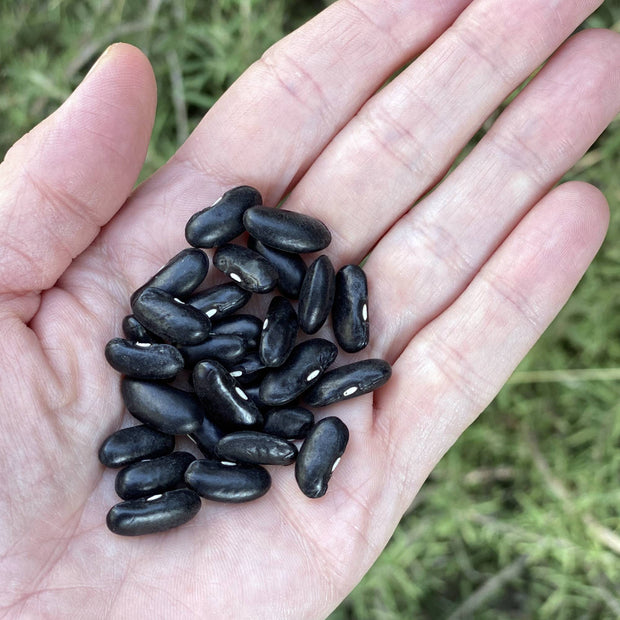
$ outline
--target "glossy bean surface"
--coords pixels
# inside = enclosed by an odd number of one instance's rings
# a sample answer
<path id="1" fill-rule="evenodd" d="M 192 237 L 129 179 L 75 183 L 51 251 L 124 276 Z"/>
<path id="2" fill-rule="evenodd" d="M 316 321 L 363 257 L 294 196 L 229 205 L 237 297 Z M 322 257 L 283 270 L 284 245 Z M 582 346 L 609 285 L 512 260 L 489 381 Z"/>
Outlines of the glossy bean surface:
<path id="1" fill-rule="evenodd" d="M 184 367 L 184 359 L 173 345 L 152 343 L 134 343 L 128 340 L 120 338 L 114 338 L 107 343 L 105 350 L 105 357 L 109 364 L 117 371 L 130 377 L 153 380 L 159 380 L 170 379 L 176 376 Z"/>
<path id="2" fill-rule="evenodd" d="M 258 353 L 261 360 L 265 366 L 272 367 L 281 366 L 289 356 L 295 344 L 299 324 L 296 313 L 290 302 L 284 297 L 276 296 L 271 301 L 263 324 L 260 339 Z"/>
<path id="3" fill-rule="evenodd" d="M 163 384 L 133 379 L 126 377 L 121 381 L 121 392 L 125 405 L 131 414 L 142 422 L 151 426 L 164 433 L 174 435 L 191 433 L 200 427 L 204 416 L 203 408 L 194 394 Z"/>
<path id="4" fill-rule="evenodd" d="M 326 339 L 314 338 L 301 343 L 296 346 L 283 366 L 270 370 L 261 382 L 259 393 L 260 399 L 267 404 L 273 406 L 284 405 L 294 400 L 318 380 L 329 365 L 335 360 L 338 351 L 336 345 Z"/>
<path id="5" fill-rule="evenodd" d="M 227 191 L 212 205 L 194 214 L 186 224 L 185 235 L 189 244 L 196 247 L 209 248 L 216 247 L 228 242 L 244 232 L 243 217 L 244 212 L 250 207 L 262 204 L 262 198 L 258 190 L 249 186 L 239 186 Z"/>
<path id="6" fill-rule="evenodd" d="M 332 308 L 335 290 L 335 273 L 331 262 L 327 256 L 321 254 L 309 267 L 303 282 L 299 299 L 298 312 L 299 326 L 306 334 L 315 334 L 325 322 Z"/>
<path id="7" fill-rule="evenodd" d="M 303 401 L 312 406 L 324 406 L 359 396 L 378 389 L 388 381 L 391 375 L 391 366 L 383 359 L 367 359 L 345 365 L 325 373 L 303 396 Z"/>
<path id="8" fill-rule="evenodd" d="M 257 252 L 271 263 L 276 269 L 278 276 L 278 282 L 277 286 L 282 295 L 291 299 L 298 299 L 301 288 L 307 269 L 305 262 L 299 254 L 285 252 L 272 248 L 249 236 L 248 243 L 248 247 Z"/>
<path id="9" fill-rule="evenodd" d="M 193 248 L 187 248 L 178 253 L 151 278 L 131 295 L 131 302 L 146 288 L 157 288 L 168 293 L 173 297 L 184 298 L 189 295 L 200 285 L 207 275 L 209 267 L 208 257 L 203 251 Z"/>
<path id="10" fill-rule="evenodd" d="M 293 463 L 297 455 L 297 447 L 285 439 L 262 432 L 250 431 L 239 431 L 224 436 L 216 446 L 216 455 L 220 460 L 246 463 L 272 465 L 288 465 Z"/>
<path id="11" fill-rule="evenodd" d="M 277 283 L 277 271 L 268 261 L 259 254 L 243 246 L 231 244 L 226 244 L 218 247 L 213 258 L 213 265 L 227 275 L 241 288 L 254 293 L 265 293 L 274 289 Z"/>
<path id="12" fill-rule="evenodd" d="M 363 269 L 356 265 L 346 265 L 337 272 L 335 279 L 335 293 L 332 311 L 332 322 L 335 336 L 338 343 L 343 350 L 350 353 L 359 351 L 366 347 L 369 341 L 368 296 L 367 280 Z"/>
<path id="13" fill-rule="evenodd" d="M 248 303 L 252 294 L 233 283 L 223 283 L 225 284 L 216 285 L 190 296 L 186 301 L 190 305 L 194 306 L 203 312 L 213 321 L 218 320 L 233 313 Z"/>
<path id="14" fill-rule="evenodd" d="M 228 316 L 212 324 L 211 330 L 211 334 L 233 334 L 242 337 L 246 343 L 247 349 L 254 349 L 258 347 L 263 323 L 258 317 L 248 314 L 235 314 L 237 315 Z"/>
<path id="15" fill-rule="evenodd" d="M 242 359 L 247 354 L 247 346 L 245 340 L 240 336 L 233 334 L 211 334 L 205 341 L 199 344 L 191 346 L 180 346 L 178 349 L 188 367 L 192 366 L 204 359 L 212 359 L 220 362 L 225 365 L 234 364 Z"/>
<path id="16" fill-rule="evenodd" d="M 307 497 L 314 498 L 322 497 L 326 493 L 329 481 L 347 445 L 349 436 L 348 427 L 337 417 L 328 417 L 317 422 L 308 434 L 299 452 L 295 466 L 295 476 L 300 489 Z"/>
<path id="17" fill-rule="evenodd" d="M 287 439 L 302 439 L 306 437 L 310 429 L 314 423 L 314 416 L 312 412 L 305 408 L 299 407 L 286 407 L 279 409 L 271 409 L 264 414 L 264 419 L 263 432 Z"/>
<path id="18" fill-rule="evenodd" d="M 248 465 L 244 464 L 228 465 L 216 461 L 206 460 L 195 460 L 188 468 L 185 475 L 185 481 L 187 485 L 201 496 L 207 499 L 220 502 L 239 503 L 253 500 L 265 495 L 271 486 L 271 478 L 267 470 L 259 465 Z"/>
<path id="19" fill-rule="evenodd" d="M 331 235 L 327 227 L 319 220 L 303 214 L 283 209 L 270 208 L 261 206 L 249 209 L 245 212 L 243 220 L 246 229 L 252 237 L 273 248 L 292 253 L 307 253 L 321 250 L 328 246 L 331 241 Z"/>
<path id="20" fill-rule="evenodd" d="M 131 314 L 124 317 L 122 321 L 122 329 L 123 333 L 127 339 L 133 342 L 159 342 L 159 339 L 142 325 L 134 315 Z"/>
<path id="21" fill-rule="evenodd" d="M 246 394 L 254 403 L 262 414 L 270 408 L 270 406 L 263 402 L 260 398 L 259 392 L 260 390 L 260 383 L 253 383 L 255 384 L 245 385 L 244 384 L 243 389 Z"/>
<path id="22" fill-rule="evenodd" d="M 197 515 L 201 506 L 201 501 L 199 495 L 190 489 L 179 489 L 170 491 L 147 498 L 124 501 L 112 507 L 108 513 L 106 521 L 109 529 L 118 535 L 131 536 L 145 535 L 169 530 L 187 523 Z"/>
<path id="23" fill-rule="evenodd" d="M 220 364 L 214 361 L 205 360 L 200 362 L 195 366 L 193 374 L 193 383 L 196 394 L 207 410 L 210 417 L 225 430 L 229 430 L 247 427 L 254 427 L 262 424 L 262 415 L 256 406 L 226 369 Z"/>
<path id="24" fill-rule="evenodd" d="M 115 490 L 118 496 L 126 500 L 142 497 L 148 497 L 161 492 L 171 490 L 184 483 L 184 473 L 191 462 L 195 460 L 194 456 L 188 452 L 178 451 L 158 458 L 145 460 L 134 463 L 119 471 L 115 479 Z"/>
<path id="25" fill-rule="evenodd" d="M 257 352 L 253 350 L 237 362 L 229 366 L 228 369 L 231 375 L 239 384 L 243 386 L 251 384 L 261 379 L 268 369 L 261 360 Z"/>
<path id="26" fill-rule="evenodd" d="M 131 427 L 120 429 L 106 438 L 100 447 L 98 455 L 100 462 L 105 466 L 113 468 L 122 467 L 146 458 L 154 458 L 168 454 L 174 450 L 175 442 L 174 436 L 159 431 L 145 425 L 137 425 Z"/>
<path id="27" fill-rule="evenodd" d="M 146 328 L 161 338 L 170 342 L 181 345 L 193 345 L 205 341 L 209 334 L 211 323 L 208 317 L 198 309 L 172 297 L 169 293 L 156 288 L 147 288 L 136 297 L 132 304 L 133 313 Z"/>
<path id="28" fill-rule="evenodd" d="M 224 431 L 205 415 L 199 428 L 187 436 L 195 443 L 205 457 L 210 458 L 215 458 L 215 447 L 218 442 L 224 435 Z"/>

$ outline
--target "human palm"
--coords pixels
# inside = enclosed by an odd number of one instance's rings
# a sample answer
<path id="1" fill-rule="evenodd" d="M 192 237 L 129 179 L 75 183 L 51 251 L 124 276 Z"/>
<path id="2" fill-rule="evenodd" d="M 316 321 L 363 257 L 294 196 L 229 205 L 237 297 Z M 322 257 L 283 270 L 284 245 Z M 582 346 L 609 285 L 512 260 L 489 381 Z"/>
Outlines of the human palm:
<path id="1" fill-rule="evenodd" d="M 323 617 L 351 590 L 380 552 L 424 480 L 445 451 L 486 406 L 571 293 L 604 238 L 608 218 L 606 202 L 597 190 L 580 182 L 551 187 L 573 165 L 617 113 L 620 99 L 620 39 L 607 31 L 585 32 L 572 37 L 503 113 L 468 157 L 410 212 L 409 207 L 436 185 L 462 148 L 504 98 L 562 43 L 599 1 L 551 3 L 546 0 L 498 0 L 382 3 L 374 0 L 340 1 L 266 53 L 218 102 L 174 158 L 132 193 L 144 157 L 153 121 L 156 95 L 152 71 L 142 53 L 127 45 L 114 45 L 66 103 L 12 148 L 0 169 L 2 251 L 0 261 L 0 322 L 2 337 L 0 464 L 4 479 L 0 505 L 0 607 L 7 617 L 165 617 L 294 618 Z M 112 472 L 100 466 L 95 455 L 102 440 L 124 422 L 118 375 L 103 361 L 104 344 L 118 333 L 131 293 L 184 245 L 184 222 L 227 189 L 240 183 L 256 186 L 271 206 L 289 193 L 287 208 L 318 216 L 332 229 L 333 241 L 327 251 L 335 266 L 359 261 L 373 250 L 364 267 L 369 281 L 371 342 L 361 357 L 386 357 L 393 365 L 393 377 L 382 390 L 323 410 L 346 421 L 352 439 L 324 498 L 310 501 L 297 489 L 291 467 L 274 470 L 271 492 L 255 502 L 235 506 L 206 502 L 193 522 L 166 533 L 135 538 L 118 537 L 105 528 L 105 513 L 115 501 Z M 388 76 L 417 55 L 417 60 L 382 90 Z"/>

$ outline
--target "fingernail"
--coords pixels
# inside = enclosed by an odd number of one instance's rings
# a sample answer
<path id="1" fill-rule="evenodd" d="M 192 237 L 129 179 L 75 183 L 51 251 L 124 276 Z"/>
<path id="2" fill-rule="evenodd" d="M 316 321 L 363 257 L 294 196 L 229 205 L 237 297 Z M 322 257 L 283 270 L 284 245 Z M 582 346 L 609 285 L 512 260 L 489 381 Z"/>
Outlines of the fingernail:
<path id="1" fill-rule="evenodd" d="M 87 73 L 85 77 L 88 77 L 92 73 L 96 71 L 98 67 L 100 67 L 102 63 L 109 54 L 110 51 L 114 44 L 109 45 L 97 59 Z"/>

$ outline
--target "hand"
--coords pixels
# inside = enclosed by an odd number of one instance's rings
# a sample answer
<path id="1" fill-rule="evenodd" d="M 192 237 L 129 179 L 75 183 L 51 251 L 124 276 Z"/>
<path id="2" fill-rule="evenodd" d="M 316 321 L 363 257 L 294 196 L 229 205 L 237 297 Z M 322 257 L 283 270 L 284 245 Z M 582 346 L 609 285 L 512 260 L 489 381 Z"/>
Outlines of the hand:
<path id="1" fill-rule="evenodd" d="M 428 474 L 457 437 L 484 409 L 569 296 L 604 238 L 608 215 L 606 201 L 594 187 L 579 183 L 552 186 L 578 160 L 618 111 L 620 98 L 620 38 L 607 31 L 586 31 L 571 38 L 508 107 L 469 156 L 410 212 L 408 207 L 435 186 L 484 120 L 601 2 L 594 1 L 551 3 L 546 0 L 498 0 L 384 3 L 371 0 L 341 0 L 271 49 L 228 90 L 170 162 L 132 193 L 145 154 L 154 116 L 156 93 L 150 64 L 135 47 L 113 45 L 63 106 L 10 149 L 0 169 L 0 325 L 2 336 L 0 467 L 4 477 L 0 508 L 0 604 L 7 617 L 138 617 L 289 618 L 324 617 L 347 595 L 378 555 Z M 360 357 L 383 357 L 393 363 L 393 379 L 379 392 L 328 408 L 350 426 L 351 442 L 323 500 L 308 500 L 296 487 L 292 469 L 277 469 L 271 491 L 257 502 L 237 506 L 206 504 L 193 522 L 167 533 L 130 539 L 115 536 L 105 527 L 105 514 L 116 501 L 112 471 L 105 471 L 95 456 L 103 439 L 120 426 L 123 416 L 118 374 L 104 363 L 104 344 L 119 333 L 130 293 L 186 244 L 182 232 L 189 216 L 238 183 L 257 186 L 270 206 L 290 192 L 286 207 L 319 217 L 331 228 L 334 240 L 327 250 L 336 268 L 372 254 L 365 265 L 370 291 L 371 346 Z M 376 92 L 392 72 L 418 55 L 418 59 L 387 86 Z"/>

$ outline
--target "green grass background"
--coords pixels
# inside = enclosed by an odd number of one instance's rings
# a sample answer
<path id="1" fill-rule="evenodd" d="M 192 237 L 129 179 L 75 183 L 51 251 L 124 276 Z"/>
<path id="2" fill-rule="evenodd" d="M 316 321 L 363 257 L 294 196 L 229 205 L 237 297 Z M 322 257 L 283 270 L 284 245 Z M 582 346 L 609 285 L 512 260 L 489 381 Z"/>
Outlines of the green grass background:
<path id="1" fill-rule="evenodd" d="M 474 423 L 435 469 L 374 567 L 332 616 L 330 620 L 430 618 L 619 618 L 620 606 L 620 295 L 620 122 L 616 120 L 567 178 L 591 181 L 605 193 L 612 207 L 611 227 L 606 242 L 573 297 L 486 412 Z M 99 53 L 112 41 L 123 40 L 140 46 L 152 60 L 159 88 L 159 105 L 153 138 L 142 178 L 161 166 L 227 86 L 271 44 L 324 7 L 329 2 L 293 0 L 148 1 L 98 0 L 0 1 L 0 152 L 4 153 L 11 143 L 56 108 L 78 83 Z M 620 0 L 608 0 L 585 25 L 589 27 L 610 27 L 620 31 Z"/>

